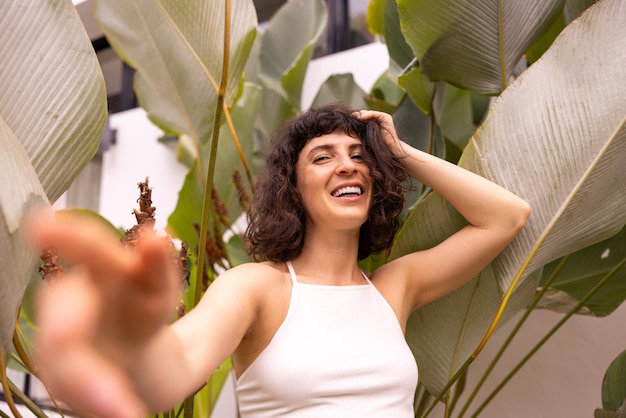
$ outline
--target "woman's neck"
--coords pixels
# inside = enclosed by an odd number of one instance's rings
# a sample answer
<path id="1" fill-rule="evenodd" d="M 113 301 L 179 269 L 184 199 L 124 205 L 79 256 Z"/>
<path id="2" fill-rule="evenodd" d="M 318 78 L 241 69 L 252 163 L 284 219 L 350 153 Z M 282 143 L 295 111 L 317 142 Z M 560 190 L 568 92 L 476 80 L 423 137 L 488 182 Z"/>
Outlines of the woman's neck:
<path id="1" fill-rule="evenodd" d="M 306 276 L 310 279 L 321 284 L 341 285 L 362 284 L 363 278 L 358 266 L 358 244 L 359 238 L 358 234 L 341 231 L 331 232 L 327 231 L 307 230 L 307 234 L 301 254 L 292 261 L 294 268 L 299 276 Z"/>

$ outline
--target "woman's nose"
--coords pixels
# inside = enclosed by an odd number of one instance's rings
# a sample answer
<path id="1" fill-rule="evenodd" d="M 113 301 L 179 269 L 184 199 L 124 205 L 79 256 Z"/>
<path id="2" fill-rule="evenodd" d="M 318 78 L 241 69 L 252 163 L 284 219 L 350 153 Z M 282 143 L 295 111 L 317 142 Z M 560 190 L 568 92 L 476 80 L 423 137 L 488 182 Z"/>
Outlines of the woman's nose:
<path id="1" fill-rule="evenodd" d="M 337 172 L 342 175 L 355 173 L 357 169 L 355 161 L 348 155 L 341 157 L 340 159 L 337 168 Z"/>

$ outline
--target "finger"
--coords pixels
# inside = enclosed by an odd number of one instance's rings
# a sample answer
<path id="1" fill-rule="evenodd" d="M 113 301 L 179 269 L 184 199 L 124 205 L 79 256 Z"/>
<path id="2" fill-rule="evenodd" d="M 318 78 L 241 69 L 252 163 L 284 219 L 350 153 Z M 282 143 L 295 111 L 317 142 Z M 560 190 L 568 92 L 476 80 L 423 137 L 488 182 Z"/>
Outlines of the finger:
<path id="1" fill-rule="evenodd" d="M 37 306 L 36 321 L 39 327 L 38 339 L 47 349 L 54 350 L 60 349 L 77 341 L 92 338 L 92 334 L 98 319 L 98 313 L 100 309 L 101 301 L 93 285 L 86 279 L 71 273 L 66 275 L 65 280 L 42 284 L 37 293 Z"/>
<path id="2" fill-rule="evenodd" d="M 138 241 L 135 249 L 137 257 L 135 266 L 136 272 L 135 274 L 147 290 L 171 292 L 177 290 L 180 284 L 180 279 L 179 274 L 175 266 L 173 248 L 170 241 L 158 236 L 152 231 L 149 231 Z"/>
<path id="3" fill-rule="evenodd" d="M 40 358 L 41 368 L 41 379 L 50 389 L 54 397 L 59 399 L 71 407 L 74 411 L 87 416 L 97 416 L 103 418 L 135 418 L 145 416 L 147 411 L 146 406 L 136 394 L 133 384 L 124 372 L 112 365 L 85 345 L 74 345 L 62 351 L 50 352 Z"/>
<path id="4" fill-rule="evenodd" d="M 369 110 L 360 110 L 355 112 L 355 116 L 360 119 L 362 120 L 375 119 L 380 122 L 383 122 L 386 117 L 387 116 L 391 116 L 387 114 L 386 113 L 377 111 Z"/>
<path id="5" fill-rule="evenodd" d="M 131 251 L 124 249 L 119 242 L 118 238 L 108 227 L 82 216 L 65 214 L 53 220 L 34 217 L 29 220 L 28 229 L 35 244 L 54 248 L 62 258 L 74 263 L 83 265 L 98 276 L 111 277 L 119 277 L 127 274 L 135 262 Z"/>
<path id="6" fill-rule="evenodd" d="M 39 330 L 35 342 L 35 355 L 38 366 L 38 375 L 50 388 L 54 395 L 79 412 L 89 415 L 95 414 L 100 417 L 140 417 L 145 411 L 145 407 L 135 394 L 130 381 L 121 370 L 112 365 L 100 355 L 95 353 L 90 345 L 98 329 L 93 325 L 97 322 L 100 303 L 96 289 L 90 281 L 76 277 L 67 277 L 66 280 L 42 285 L 37 295 L 38 301 L 37 321 Z"/>

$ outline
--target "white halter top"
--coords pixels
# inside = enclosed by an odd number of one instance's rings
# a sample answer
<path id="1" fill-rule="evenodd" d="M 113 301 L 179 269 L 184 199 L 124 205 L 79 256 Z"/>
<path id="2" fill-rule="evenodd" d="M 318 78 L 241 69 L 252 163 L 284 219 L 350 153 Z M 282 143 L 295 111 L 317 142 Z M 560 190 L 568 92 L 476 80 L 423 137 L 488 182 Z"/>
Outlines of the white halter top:
<path id="1" fill-rule="evenodd" d="M 418 376 L 417 366 L 392 308 L 364 274 L 366 285 L 334 286 L 298 283 L 292 264 L 287 262 L 293 283 L 290 304 L 286 317 L 268 345 L 238 379 L 236 390 L 241 418 L 267 418 L 271 417 L 296 418 L 312 417 L 371 418 L 414 418 L 413 402 Z"/>

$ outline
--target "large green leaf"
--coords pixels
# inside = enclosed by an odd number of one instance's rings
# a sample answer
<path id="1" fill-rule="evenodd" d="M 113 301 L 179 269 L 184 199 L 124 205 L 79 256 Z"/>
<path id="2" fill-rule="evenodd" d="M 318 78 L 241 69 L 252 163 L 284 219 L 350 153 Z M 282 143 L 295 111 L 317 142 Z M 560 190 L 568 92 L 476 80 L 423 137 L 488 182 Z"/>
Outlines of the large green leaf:
<path id="1" fill-rule="evenodd" d="M 260 71 L 259 75 L 265 86 L 284 96 L 294 106 L 300 107 L 302 87 L 308 64 L 313 54 L 315 43 L 325 28 L 328 16 L 324 0 L 311 0 L 305 1 L 289 0 L 278 10 L 269 22 L 264 34 L 260 50 Z"/>
<path id="2" fill-rule="evenodd" d="M 0 115 L 24 147 L 50 201 L 55 201 L 69 186 L 97 151 L 100 137 L 106 118 L 106 94 L 104 82 L 96 56 L 71 0 L 4 0 L 0 4 Z"/>
<path id="3" fill-rule="evenodd" d="M 218 87 L 221 79 L 224 50 L 226 4 L 230 4 L 230 56 L 226 104 L 231 105 L 236 96 L 241 75 L 256 33 L 256 14 L 252 2 L 245 0 L 187 0 L 183 2 L 176 0 L 97 0 L 95 4 L 95 16 L 113 48 L 128 64 L 137 69 L 135 87 L 140 104 L 148 113 L 150 119 L 167 132 L 189 135 L 198 148 L 210 141 L 217 102 Z"/>
<path id="4" fill-rule="evenodd" d="M 241 214 L 242 210 L 238 203 L 238 197 L 233 178 L 235 168 L 239 171 L 248 192 L 250 192 L 242 162 L 231 134 L 226 124 L 221 129 L 220 137 L 222 138 L 218 144 L 218 157 L 216 164 L 214 183 L 218 195 L 225 205 L 232 223 Z M 198 241 L 197 231 L 193 228 L 194 223 L 200 225 L 202 210 L 202 204 L 203 186 L 194 165 L 187 174 L 174 211 L 168 219 L 168 230 L 178 238 L 187 242 L 194 251 Z M 260 106 L 260 87 L 251 83 L 246 83 L 243 94 L 231 112 L 233 123 L 237 128 L 238 139 L 251 170 L 255 168 L 255 149 L 252 143 L 252 134 L 255 118 Z"/>
<path id="5" fill-rule="evenodd" d="M 599 0 L 565 0 L 565 4 L 563 10 L 563 14 L 566 24 L 567 24 L 576 18 L 587 9 L 597 2 Z"/>
<path id="6" fill-rule="evenodd" d="M 243 210 L 239 202 L 239 189 L 235 186 L 234 177 L 235 171 L 239 172 L 242 182 L 242 186 L 249 198 L 252 193 L 252 187 L 246 174 L 246 170 L 232 133 L 225 125 L 220 132 L 220 142 L 218 146 L 218 158 L 216 162 L 214 185 L 229 214 L 232 223 L 240 216 Z M 241 151 L 250 171 L 250 176 L 254 175 L 259 165 L 257 154 L 258 152 L 253 143 L 253 136 L 255 116 L 260 112 L 262 89 L 257 84 L 247 83 L 244 88 L 244 92 L 232 111 L 232 123 L 237 128 L 236 135 Z"/>
<path id="7" fill-rule="evenodd" d="M 626 227 L 615 236 L 572 254 L 568 255 L 564 265 L 537 306 L 539 308 L 545 308 L 559 312 L 568 312 L 591 290 L 608 274 L 618 267 L 626 258 Z M 609 280 L 585 303 L 584 308 L 577 313 L 605 316 L 617 309 L 626 298 L 626 265 L 613 272 L 613 277 Z M 558 259 L 545 266 L 541 285 L 555 272 L 562 259 Z"/>
<path id="8" fill-rule="evenodd" d="M 407 42 L 412 48 L 421 65 L 422 71 L 433 81 L 446 81 L 457 86 L 485 94 L 498 94 L 506 87 L 514 68 L 524 53 L 550 24 L 563 7 L 564 0 L 499 0 L 495 1 L 467 0 L 397 0 L 401 26 Z"/>
<path id="9" fill-rule="evenodd" d="M 414 62 L 415 56 L 411 48 L 406 41 L 400 27 L 400 23 L 396 0 L 387 0 L 385 6 L 383 14 L 385 32 L 384 37 L 390 57 L 390 73 L 397 75 Z"/>
<path id="10" fill-rule="evenodd" d="M 610 411 L 617 411 L 626 401 L 626 379 L 624 378 L 626 375 L 626 349 L 612 361 L 604 376 L 602 384 L 602 400 L 603 408 Z"/>
<path id="11" fill-rule="evenodd" d="M 435 85 L 421 72 L 421 68 L 411 48 L 405 39 L 400 26 L 400 20 L 398 12 L 397 5 L 395 0 L 386 0 L 384 10 L 380 18 L 384 20 L 384 37 L 390 57 L 390 67 L 388 72 L 390 76 L 397 80 L 398 86 L 407 91 L 414 103 L 426 114 L 432 113 L 432 103 Z M 372 15 L 367 18 L 374 21 L 373 9 L 368 10 Z"/>
<path id="12" fill-rule="evenodd" d="M 452 294 L 421 309 L 410 318 L 407 337 L 420 365 L 422 382 L 432 391 L 439 392 L 457 369 L 473 351 L 494 318 L 504 293 L 520 275 L 521 279 L 507 307 L 510 315 L 528 302 L 541 275 L 541 268 L 554 259 L 586 247 L 616 234 L 626 224 L 626 188 L 623 180 L 626 176 L 626 54 L 622 41 L 626 35 L 626 4 L 618 0 L 603 0 L 569 25 L 541 59 L 518 78 L 495 102 L 483 125 L 479 128 L 464 153 L 459 164 L 500 184 L 528 200 L 534 210 L 527 226 L 506 250 L 479 276 Z M 460 228 L 465 222 L 457 212 L 437 194 L 422 201 L 408 218 L 393 247 L 391 256 L 395 257 L 436 244 Z"/>
<path id="13" fill-rule="evenodd" d="M 433 105 L 435 118 L 445 138 L 453 143 L 460 149 L 464 149 L 477 126 L 474 122 L 475 118 L 475 111 L 474 106 L 476 102 L 470 91 L 457 88 L 447 83 L 437 83 L 437 91 Z"/>
<path id="14" fill-rule="evenodd" d="M 10 345 L 18 308 L 38 257 L 27 245 L 23 236 L 24 216 L 32 206 L 48 205 L 48 200 L 54 201 L 64 192 L 96 152 L 106 117 L 106 95 L 104 81 L 94 52 L 72 2 L 68 0 L 35 0 L 27 1 L 0 1 L 0 150 L 0 191 L 0 209 L 2 218 L 0 233 L 0 348 L 5 354 Z"/>
<path id="15" fill-rule="evenodd" d="M 0 283 L 2 287 L 0 294 L 0 355 L 8 355 L 10 348 L 17 314 L 21 300 L 34 268 L 37 255 L 26 243 L 23 228 L 23 219 L 34 206 L 48 203 L 47 198 L 28 156 L 24 149 L 2 118 L 0 118 L 0 166 L 4 170 L 4 175 L 0 175 L 0 213 L 2 217 L 0 224 L 0 273 Z"/>
<path id="16" fill-rule="evenodd" d="M 526 58 L 529 64 L 534 63 L 549 47 L 564 27 L 581 14 L 586 9 L 596 2 L 596 0 L 565 0 L 565 4 L 562 13 L 556 16 L 556 17 L 548 28 L 541 36 L 525 53 Z"/>
<path id="17" fill-rule="evenodd" d="M 313 102 L 311 107 L 314 108 L 331 103 L 341 102 L 354 109 L 363 109 L 367 107 L 364 98 L 367 94 L 355 83 L 353 75 L 349 74 L 336 74 L 329 77 L 321 86 Z"/>

